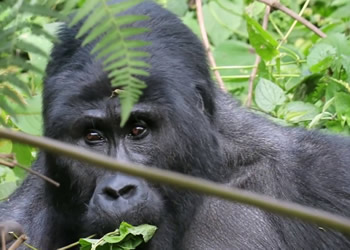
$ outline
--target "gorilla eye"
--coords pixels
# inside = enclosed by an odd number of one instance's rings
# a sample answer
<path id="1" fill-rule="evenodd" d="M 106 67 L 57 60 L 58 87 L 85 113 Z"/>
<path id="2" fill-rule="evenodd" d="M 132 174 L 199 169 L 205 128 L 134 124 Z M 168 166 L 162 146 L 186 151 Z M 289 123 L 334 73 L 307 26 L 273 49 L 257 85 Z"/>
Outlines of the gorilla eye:
<path id="1" fill-rule="evenodd" d="M 147 136 L 147 130 L 146 126 L 142 125 L 134 125 L 131 129 L 128 135 L 130 137 L 133 139 L 140 139 L 144 137 L 146 134 Z"/>
<path id="2" fill-rule="evenodd" d="M 85 136 L 85 141 L 91 144 L 94 143 L 100 143 L 104 141 L 105 139 L 101 134 L 101 133 L 95 130 L 88 130 Z"/>

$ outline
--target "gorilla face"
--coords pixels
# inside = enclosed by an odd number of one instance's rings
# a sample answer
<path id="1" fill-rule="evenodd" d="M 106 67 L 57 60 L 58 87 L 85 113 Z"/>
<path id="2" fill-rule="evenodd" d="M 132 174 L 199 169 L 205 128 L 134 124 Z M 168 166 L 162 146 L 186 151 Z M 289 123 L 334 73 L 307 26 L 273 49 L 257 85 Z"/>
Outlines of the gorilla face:
<path id="1" fill-rule="evenodd" d="M 69 71 L 60 72 L 46 79 L 44 105 L 46 135 L 114 157 L 118 161 L 142 164 L 215 180 L 220 176 L 211 166 L 220 166 L 222 159 L 211 110 L 213 105 L 207 100 L 210 93 L 200 85 L 207 82 L 200 78 L 191 80 L 185 73 L 180 74 L 180 69 L 176 67 L 162 71 L 153 66 L 150 77 L 144 79 L 148 87 L 144 92 L 139 102 L 135 105 L 125 126 L 120 127 L 120 104 L 118 96 L 112 96 L 113 89 L 101 68 L 99 62 L 94 61 L 86 48 L 77 47 L 76 56 L 69 59 L 68 63 L 73 63 Z M 107 171 L 60 156 L 54 158 L 55 166 L 50 168 L 50 175 L 62 183 L 70 186 L 71 199 L 78 205 L 87 207 L 83 221 L 86 232 L 103 234 L 115 230 L 122 221 L 137 225 L 147 223 L 159 226 L 174 220 L 180 212 L 183 216 L 194 211 L 194 206 L 185 212 L 181 212 L 190 201 L 187 192 L 153 184 L 133 177 Z M 154 55 L 149 61 L 155 66 L 160 59 Z M 170 78 L 168 74 L 181 76 L 176 78 Z"/>
<path id="2" fill-rule="evenodd" d="M 61 131 L 55 130 L 55 134 L 59 139 L 114 157 L 119 161 L 136 163 L 160 168 L 173 170 L 187 174 L 215 179 L 216 174 L 208 172 L 214 170 L 209 165 L 217 165 L 220 159 L 218 146 L 211 150 L 207 149 L 208 145 L 218 145 L 213 132 L 207 129 L 213 126 L 210 119 L 203 109 L 203 99 L 199 92 L 197 103 L 191 103 L 178 94 L 157 93 L 154 89 L 166 91 L 163 87 L 150 79 L 145 79 L 149 86 L 158 86 L 146 90 L 139 103 L 135 105 L 128 121 L 124 127 L 120 127 L 120 106 L 118 97 L 111 97 L 112 88 L 108 85 L 109 90 L 105 96 L 97 94 L 99 88 L 93 85 L 87 88 L 97 92 L 95 97 L 91 92 L 88 99 L 86 95 L 70 96 L 70 101 L 63 105 L 69 105 L 64 112 L 59 114 L 60 118 L 49 118 L 63 124 Z M 159 227 L 172 221 L 176 220 L 177 214 L 193 213 L 195 206 L 180 213 L 189 202 L 185 192 L 147 182 L 137 178 L 103 170 L 63 157 L 57 157 L 56 162 L 60 169 L 55 175 L 63 175 L 59 180 L 70 178 L 69 184 L 78 198 L 76 202 L 88 204 L 83 221 L 85 234 L 99 233 L 101 235 L 116 229 L 123 220 L 134 225 L 148 223 Z M 74 99 L 74 106 L 69 102 Z M 161 98 L 155 98 L 158 94 Z M 74 81 L 74 76 L 70 79 Z"/>

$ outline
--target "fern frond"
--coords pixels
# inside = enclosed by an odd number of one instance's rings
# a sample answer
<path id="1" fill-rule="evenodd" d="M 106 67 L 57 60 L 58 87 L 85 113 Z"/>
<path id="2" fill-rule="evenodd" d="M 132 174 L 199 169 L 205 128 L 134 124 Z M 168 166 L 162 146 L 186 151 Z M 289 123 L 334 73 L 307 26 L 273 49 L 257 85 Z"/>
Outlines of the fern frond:
<path id="1" fill-rule="evenodd" d="M 96 59 L 102 59 L 104 69 L 107 73 L 113 87 L 119 87 L 123 89 L 120 95 L 121 109 L 121 126 L 123 126 L 127 120 L 134 104 L 137 102 L 142 93 L 142 89 L 146 87 L 145 83 L 136 77 L 148 76 L 150 74 L 145 70 L 151 66 L 143 61 L 149 54 L 139 49 L 150 44 L 145 41 L 131 39 L 135 36 L 148 31 L 148 29 L 140 27 L 131 27 L 135 22 L 147 20 L 148 16 L 136 15 L 123 15 L 122 12 L 144 1 L 142 0 L 130 0 L 108 5 L 109 0 L 88 0 L 78 11 L 70 24 L 71 27 L 85 18 L 87 19 L 78 31 L 77 38 L 83 37 L 83 46 L 96 40 L 98 40 L 91 53 L 96 55 Z"/>
<path id="2" fill-rule="evenodd" d="M 15 86 L 19 89 L 23 90 L 27 95 L 30 95 L 30 91 L 26 83 L 17 77 L 16 75 L 12 74 L 8 74 L 4 75 L 0 75 L 0 82 L 8 82 Z"/>
<path id="3" fill-rule="evenodd" d="M 6 100 L 7 99 L 5 95 L 3 95 L 1 89 L 0 90 L 0 105 L 1 109 L 5 111 L 8 114 L 15 117 L 15 112 L 8 104 Z"/>
<path id="4" fill-rule="evenodd" d="M 78 4 L 79 0 L 68 0 L 70 1 L 66 1 L 64 5 L 64 9 L 63 7 L 62 13 L 66 16 L 70 14 L 73 9 L 74 9 L 77 4 Z"/>
<path id="5" fill-rule="evenodd" d="M 35 66 L 29 63 L 24 55 L 28 53 L 31 53 L 42 56 L 47 58 L 48 56 L 40 47 L 32 43 L 29 43 L 21 39 L 18 39 L 19 34 L 29 30 L 34 34 L 43 36 L 52 40 L 54 40 L 53 36 L 44 30 L 41 25 L 34 23 L 23 17 L 29 13 L 30 14 L 36 16 L 46 16 L 56 18 L 61 18 L 59 13 L 42 4 L 32 4 L 28 1 L 22 1 L 6 0 L 0 2 L 1 17 L 0 24 L 0 81 L 0 93 L 1 97 L 0 104 L 1 109 L 11 115 L 15 115 L 12 109 L 7 104 L 7 99 L 11 99 L 11 102 L 24 105 L 24 100 L 19 90 L 23 91 L 25 94 L 30 95 L 30 91 L 26 83 L 21 80 L 18 75 L 23 72 L 35 72 L 43 75 L 43 71 Z"/>
<path id="6" fill-rule="evenodd" d="M 5 84 L 0 84 L 0 93 L 5 96 L 6 96 L 11 99 L 12 99 L 12 101 L 19 104 L 24 107 L 25 103 L 25 101 L 21 94 L 10 86 L 8 84 L 4 83 Z"/>

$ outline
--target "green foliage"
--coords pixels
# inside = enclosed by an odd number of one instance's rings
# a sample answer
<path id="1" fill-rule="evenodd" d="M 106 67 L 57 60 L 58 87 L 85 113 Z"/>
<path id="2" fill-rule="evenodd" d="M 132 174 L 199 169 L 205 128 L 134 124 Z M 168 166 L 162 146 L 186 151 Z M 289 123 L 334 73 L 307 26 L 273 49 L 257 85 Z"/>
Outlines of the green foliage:
<path id="1" fill-rule="evenodd" d="M 80 249 L 83 250 L 130 250 L 134 249 L 138 246 L 144 242 L 148 242 L 153 236 L 157 228 L 156 226 L 145 224 L 137 226 L 133 226 L 123 221 L 120 225 L 119 229 L 116 229 L 114 232 L 108 233 L 100 239 L 88 239 L 86 238 L 78 240 L 81 246 Z"/>
<path id="2" fill-rule="evenodd" d="M 28 17 L 39 16 L 52 16 L 56 17 L 60 15 L 43 5 L 35 4 L 31 5 L 26 1 L 19 1 L 14 4 L 13 1 L 0 1 L 0 30 L 1 28 L 0 42 L 0 110 L 14 116 L 16 112 L 8 103 L 8 99 L 17 104 L 25 106 L 25 100 L 22 95 L 31 96 L 31 91 L 27 83 L 20 74 L 24 71 L 39 74 L 43 73 L 42 69 L 36 65 L 28 62 L 26 55 L 31 54 L 35 54 L 40 56 L 47 57 L 47 51 L 43 50 L 39 45 L 24 39 L 20 35 L 30 31 L 31 34 L 52 39 L 52 35 L 43 28 L 40 22 L 30 21 Z M 0 114 L 0 123 L 5 124 L 4 118 Z"/>
<path id="3" fill-rule="evenodd" d="M 253 46 L 257 54 L 259 54 L 263 60 L 268 61 L 272 60 L 274 58 L 279 55 L 279 51 L 276 48 L 278 45 L 277 41 L 273 38 L 273 36 L 263 29 L 258 22 L 251 18 L 247 15 L 245 15 L 245 18 L 247 22 L 247 29 L 249 37 L 250 44 Z"/>
<path id="4" fill-rule="evenodd" d="M 252 109 L 268 114 L 273 121 L 290 126 L 299 125 L 309 128 L 327 129 L 335 132 L 350 133 L 349 113 L 350 83 L 350 55 L 349 28 L 350 22 L 349 1 L 345 0 L 330 1 L 324 0 L 311 1 L 303 14 L 305 18 L 319 27 L 327 34 L 327 38 L 321 39 L 302 24 L 298 23 L 291 31 L 285 42 L 280 42 L 291 27 L 294 20 L 283 12 L 276 10 L 269 15 L 268 29 L 264 30 L 261 25 L 265 11 L 265 5 L 256 1 L 234 0 L 209 0 L 204 2 L 203 9 L 205 24 L 211 44 L 216 63 L 225 83 L 227 90 L 245 103 L 247 99 L 249 77 L 253 68 L 256 54 L 260 55 L 262 60 L 258 68 L 257 76 L 254 82 L 253 102 Z M 195 18 L 195 12 L 190 5 L 186 13 L 181 15 L 183 20 L 195 33 L 199 34 Z M 280 2 L 298 14 L 306 2 L 303 0 L 285 0 Z"/>
<path id="5" fill-rule="evenodd" d="M 147 42 L 130 38 L 148 31 L 145 27 L 130 27 L 130 25 L 138 21 L 146 20 L 148 16 L 126 15 L 116 16 L 121 14 L 124 11 L 142 2 L 144 0 L 129 0 L 114 4 L 107 4 L 108 0 L 90 0 L 85 2 L 77 12 L 70 24 L 72 26 L 76 24 L 89 14 L 79 31 L 77 37 L 83 37 L 83 46 L 101 37 L 92 51 L 93 54 L 96 54 L 98 59 L 103 59 L 104 70 L 108 73 L 112 86 L 123 89 L 119 94 L 121 105 L 121 126 L 123 126 L 127 120 L 133 106 L 137 101 L 142 92 L 141 90 L 146 87 L 145 83 L 136 76 L 148 76 L 148 72 L 144 70 L 150 66 L 144 60 L 149 54 L 138 49 L 149 44 Z M 105 34 L 102 38 L 101 34 Z"/>
<path id="6" fill-rule="evenodd" d="M 257 104 L 260 109 L 266 112 L 270 112 L 274 110 L 277 106 L 282 104 L 286 101 L 286 97 L 283 90 L 279 86 L 268 80 L 263 78 L 260 78 L 255 90 L 255 100 Z"/>
<path id="7" fill-rule="evenodd" d="M 1 31 L 0 36 L 0 124 L 37 135 L 41 134 L 42 121 L 41 120 L 41 93 L 43 73 L 47 63 L 52 44 L 55 39 L 53 35 L 56 26 L 48 23 L 61 16 L 59 13 L 48 7 L 48 4 L 38 1 L 17 1 L 9 0 L 0 2 L 0 27 Z M 17 168 L 11 169 L 0 165 L 0 200 L 6 199 L 22 181 L 26 174 L 22 169 Z M 30 166 L 36 152 L 34 148 L 24 145 L 13 143 L 11 141 L 0 139 L 0 153 L 11 153 L 16 155 L 19 163 L 26 166 Z"/>

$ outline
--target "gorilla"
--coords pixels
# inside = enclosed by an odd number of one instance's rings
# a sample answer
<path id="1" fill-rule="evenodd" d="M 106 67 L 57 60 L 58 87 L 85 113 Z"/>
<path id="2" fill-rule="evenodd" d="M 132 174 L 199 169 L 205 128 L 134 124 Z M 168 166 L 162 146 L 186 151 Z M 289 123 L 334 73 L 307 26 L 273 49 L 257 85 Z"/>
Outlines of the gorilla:
<path id="1" fill-rule="evenodd" d="M 148 27 L 150 31 L 136 37 L 152 43 L 143 49 L 152 55 L 146 61 L 151 65 L 149 76 L 142 78 L 147 86 L 124 127 L 120 127 L 120 105 L 118 96 L 112 96 L 113 88 L 99 61 L 90 54 L 93 45 L 81 46 L 82 41 L 75 38 L 78 28 L 63 27 L 59 32 L 60 42 L 54 47 L 45 80 L 43 99 L 44 135 L 114 157 L 118 161 L 131 162 L 174 171 L 275 197 L 350 217 L 350 139 L 297 128 L 282 127 L 247 110 L 216 86 L 211 79 L 204 50 L 196 36 L 174 15 L 154 3 L 146 1 L 129 10 L 127 14 L 143 14 L 151 18 L 133 25 Z M 0 221 L 14 220 L 20 223 L 29 238 L 28 243 L 40 249 L 55 249 L 76 241 L 81 237 L 96 233 L 100 236 L 117 228 L 122 220 L 134 225 L 148 223 L 159 227 L 153 238 L 138 248 L 147 250 L 206 249 L 350 249 L 350 238 L 344 234 L 330 229 L 269 213 L 257 208 L 202 195 L 193 192 L 146 181 L 142 179 L 106 170 L 65 157 L 42 151 L 32 167 L 59 182 L 61 186 L 57 188 L 30 175 L 10 199 L 0 205 Z"/>

